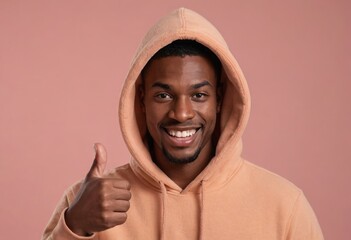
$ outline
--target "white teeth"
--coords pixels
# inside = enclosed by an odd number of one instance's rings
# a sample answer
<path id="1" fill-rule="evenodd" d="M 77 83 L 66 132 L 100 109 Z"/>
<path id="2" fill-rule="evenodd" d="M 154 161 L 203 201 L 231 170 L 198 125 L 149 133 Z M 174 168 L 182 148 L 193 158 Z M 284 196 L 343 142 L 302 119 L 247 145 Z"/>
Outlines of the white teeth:
<path id="1" fill-rule="evenodd" d="M 182 131 L 168 130 L 169 135 L 174 136 L 172 137 L 182 138 L 189 137 L 195 134 L 196 132 L 196 130 L 194 129 L 190 130 Z"/>

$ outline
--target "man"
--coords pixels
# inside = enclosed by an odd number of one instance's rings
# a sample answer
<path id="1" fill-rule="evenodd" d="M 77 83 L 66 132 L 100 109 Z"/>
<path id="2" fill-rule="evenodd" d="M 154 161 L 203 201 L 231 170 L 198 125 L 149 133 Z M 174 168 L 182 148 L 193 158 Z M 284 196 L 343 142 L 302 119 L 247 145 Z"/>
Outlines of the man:
<path id="1" fill-rule="evenodd" d="M 68 189 L 44 232 L 43 239 L 242 239 L 310 239 L 324 239 L 313 211 L 300 190 L 289 182 L 242 159 L 240 155 L 242 147 L 241 138 L 248 119 L 250 104 L 248 87 L 239 66 L 219 33 L 209 22 L 199 15 L 187 9 L 181 8 L 162 19 L 149 31 L 138 50 L 127 78 L 121 96 L 119 112 L 121 130 L 126 143 L 132 155 L 132 161 L 104 176 L 104 170 L 106 163 L 106 152 L 102 144 L 95 144 L 96 154 L 92 167 L 84 180 Z"/>

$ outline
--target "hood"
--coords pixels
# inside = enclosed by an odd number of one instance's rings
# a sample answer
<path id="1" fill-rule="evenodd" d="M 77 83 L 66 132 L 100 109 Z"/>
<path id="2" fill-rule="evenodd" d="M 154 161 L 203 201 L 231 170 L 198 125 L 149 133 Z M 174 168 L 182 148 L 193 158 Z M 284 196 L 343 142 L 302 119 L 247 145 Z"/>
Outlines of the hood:
<path id="1" fill-rule="evenodd" d="M 245 78 L 237 62 L 233 56 L 223 38 L 216 28 L 204 18 L 195 12 L 184 8 L 180 8 L 161 19 L 151 28 L 142 41 L 132 61 L 130 70 L 125 81 L 120 98 L 119 113 L 121 132 L 132 156 L 130 164 L 135 174 L 154 187 L 160 189 L 160 182 L 169 191 L 181 192 L 186 191 L 195 191 L 201 182 L 206 181 L 206 189 L 215 189 L 228 181 L 240 167 L 243 161 L 240 156 L 242 148 L 241 138 L 249 117 L 250 103 L 249 92 Z M 216 148 L 216 154 L 207 167 L 183 190 L 176 184 L 152 161 L 145 139 L 146 127 L 138 99 L 137 92 L 137 87 L 140 82 L 140 73 L 151 57 L 160 49 L 174 41 L 181 39 L 195 40 L 208 48 L 217 55 L 222 64 L 221 82 L 224 90 L 219 121 L 220 136 Z"/>

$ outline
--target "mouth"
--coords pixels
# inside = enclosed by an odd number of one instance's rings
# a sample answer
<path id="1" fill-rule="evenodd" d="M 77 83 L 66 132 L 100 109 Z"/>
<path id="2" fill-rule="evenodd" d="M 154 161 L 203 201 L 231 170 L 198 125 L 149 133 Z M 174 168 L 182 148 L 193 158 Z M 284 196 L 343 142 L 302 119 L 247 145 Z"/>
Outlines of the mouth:
<path id="1" fill-rule="evenodd" d="M 181 130 L 169 129 L 165 129 L 168 135 L 172 137 L 181 138 L 187 138 L 192 136 L 197 132 L 199 128 L 193 128 L 195 129 Z"/>
<path id="2" fill-rule="evenodd" d="M 198 138 L 198 133 L 201 128 L 201 127 L 195 128 L 197 127 L 189 127 L 186 129 L 175 128 L 171 127 L 166 127 L 168 128 L 163 128 L 165 133 L 165 142 L 166 142 L 172 146 L 178 148 L 190 147 Z"/>

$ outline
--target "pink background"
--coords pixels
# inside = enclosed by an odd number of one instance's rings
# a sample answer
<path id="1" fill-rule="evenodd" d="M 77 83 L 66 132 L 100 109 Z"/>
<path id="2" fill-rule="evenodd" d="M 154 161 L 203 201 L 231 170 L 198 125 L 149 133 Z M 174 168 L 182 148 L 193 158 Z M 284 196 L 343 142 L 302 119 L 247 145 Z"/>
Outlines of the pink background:
<path id="1" fill-rule="evenodd" d="M 208 18 L 222 33 L 242 67 L 250 86 L 253 102 L 251 118 L 244 139 L 244 157 L 287 178 L 303 189 L 318 217 L 326 239 L 350 239 L 351 167 L 351 109 L 350 105 L 351 75 L 351 8 L 350 1 L 294 0 L 289 1 L 257 0 L 253 1 L 233 0 L 222 1 L 150 0 L 141 5 L 139 1 L 44 0 L 36 1 L 0 0 L 0 186 L 1 190 L 0 219 L 1 239 L 39 239 L 44 228 L 57 202 L 66 188 L 74 182 L 82 178 L 89 169 L 93 156 L 93 142 L 103 142 L 109 151 L 109 168 L 128 162 L 129 156 L 120 134 L 117 118 L 117 104 L 122 83 L 127 73 L 129 64 L 139 42 L 149 27 L 162 16 L 181 5 L 192 8 Z"/>

